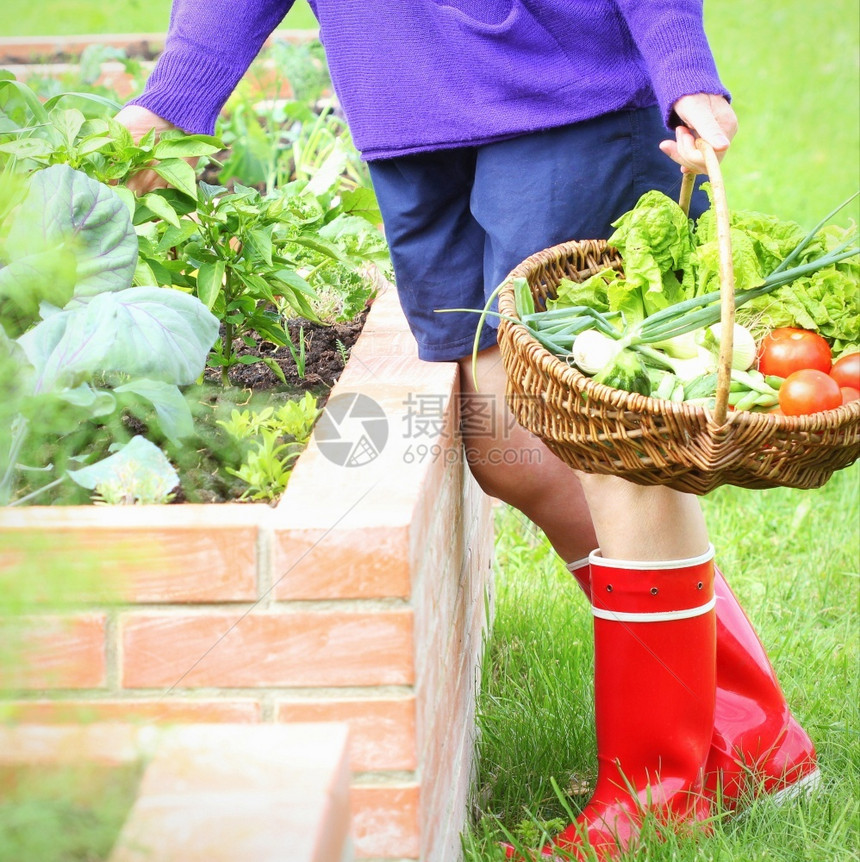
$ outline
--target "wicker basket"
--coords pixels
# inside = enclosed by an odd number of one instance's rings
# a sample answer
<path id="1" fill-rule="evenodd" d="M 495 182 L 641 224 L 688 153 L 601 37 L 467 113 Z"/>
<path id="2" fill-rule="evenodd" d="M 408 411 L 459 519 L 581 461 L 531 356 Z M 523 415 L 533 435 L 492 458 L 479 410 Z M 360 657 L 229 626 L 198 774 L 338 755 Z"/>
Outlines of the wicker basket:
<path id="1" fill-rule="evenodd" d="M 642 485 L 663 485 L 700 495 L 725 484 L 751 488 L 789 487 L 812 488 L 822 486 L 836 470 L 850 466 L 860 455 L 860 400 L 820 413 L 795 417 L 727 410 L 731 341 L 723 338 L 715 410 L 630 393 L 599 384 L 544 348 L 524 327 L 502 319 L 499 328 L 499 344 L 508 379 L 508 402 L 518 422 L 543 440 L 569 466 L 585 472 L 616 475 Z M 602 239 L 563 243 L 530 256 L 511 272 L 498 297 L 501 315 L 518 319 L 511 280 L 520 277 L 526 278 L 539 308 L 564 277 L 579 282 L 608 267 L 622 269 L 620 255 Z M 721 251 L 722 333 L 731 333 L 734 311 L 734 282 L 731 267 L 727 209 L 717 160 L 710 148 L 703 146 L 715 200 Z M 682 194 L 682 206 L 688 198 L 689 182 Z"/>

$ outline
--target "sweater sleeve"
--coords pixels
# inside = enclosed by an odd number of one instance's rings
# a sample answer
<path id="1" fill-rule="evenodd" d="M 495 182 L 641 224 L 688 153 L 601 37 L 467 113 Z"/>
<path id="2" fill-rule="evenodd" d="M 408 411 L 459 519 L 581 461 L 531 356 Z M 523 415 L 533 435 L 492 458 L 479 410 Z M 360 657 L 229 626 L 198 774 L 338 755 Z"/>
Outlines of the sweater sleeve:
<path id="1" fill-rule="evenodd" d="M 730 99 L 730 93 L 721 82 L 704 29 L 702 0 L 653 0 L 645 4 L 638 0 L 616 0 L 635 42 L 647 65 L 655 93 L 667 126 L 672 127 L 678 125 L 680 121 L 671 108 L 681 97 L 698 93 L 722 95 Z"/>
<path id="2" fill-rule="evenodd" d="M 271 33 L 283 19 L 294 0 L 249 0 L 239 3 L 228 0 L 174 0 L 165 47 L 141 95 L 129 103 L 144 107 L 188 133 L 213 133 L 219 112 Z"/>

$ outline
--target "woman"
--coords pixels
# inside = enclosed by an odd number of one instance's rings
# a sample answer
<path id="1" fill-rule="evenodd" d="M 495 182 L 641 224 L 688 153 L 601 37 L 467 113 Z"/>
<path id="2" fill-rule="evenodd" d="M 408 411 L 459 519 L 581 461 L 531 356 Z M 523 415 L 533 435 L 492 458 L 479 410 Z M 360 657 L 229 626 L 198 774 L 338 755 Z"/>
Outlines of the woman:
<path id="1" fill-rule="evenodd" d="M 708 818 L 715 797 L 731 808 L 747 793 L 794 793 L 818 778 L 813 744 L 791 715 L 758 639 L 718 570 L 697 498 L 662 487 L 642 487 L 614 477 L 576 474 L 505 416 L 504 376 L 492 327 L 482 331 L 478 367 L 482 407 L 493 403 L 491 414 L 469 415 L 474 314 L 435 314 L 436 308 L 477 308 L 515 265 L 533 252 L 568 239 L 606 238 L 614 221 L 651 188 L 677 197 L 681 171 L 705 171 L 694 138 L 703 138 L 724 155 L 737 125 L 704 34 L 701 3 L 684 0 L 419 0 L 406 4 L 312 0 L 337 94 L 359 150 L 368 162 L 392 254 L 400 299 L 423 359 L 460 363 L 466 452 L 473 473 L 485 491 L 518 508 L 543 530 L 591 599 L 595 620 L 595 689 L 599 768 L 595 794 L 584 811 L 544 852 L 593 845 L 604 858 L 635 844 L 645 811 L 685 828 Z M 211 134 L 218 112 L 263 43 L 289 9 L 291 0 L 175 0 L 166 48 L 141 96 L 118 115 L 134 134 L 174 127 Z M 523 460 L 492 458 L 497 450 L 535 451 Z M 157 183 L 153 174 L 135 178 L 138 192 Z"/>

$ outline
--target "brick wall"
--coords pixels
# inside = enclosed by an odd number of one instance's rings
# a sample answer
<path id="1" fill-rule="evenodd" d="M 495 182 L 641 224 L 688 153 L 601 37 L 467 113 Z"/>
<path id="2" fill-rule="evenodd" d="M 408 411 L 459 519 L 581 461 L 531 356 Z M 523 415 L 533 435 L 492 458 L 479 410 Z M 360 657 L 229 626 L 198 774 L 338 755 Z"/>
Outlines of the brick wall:
<path id="1" fill-rule="evenodd" d="M 456 860 L 471 774 L 475 684 L 491 588 L 492 523 L 490 505 L 463 464 L 455 423 L 456 368 L 419 362 L 392 291 L 383 293 L 373 306 L 364 331 L 332 396 L 362 392 L 381 406 L 388 423 L 388 439 L 378 457 L 364 466 L 339 467 L 313 443 L 298 463 L 287 493 L 276 508 L 260 505 L 30 508 L 0 510 L 0 588 L 4 578 L 27 579 L 38 602 L 38 578 L 48 570 L 59 571 L 73 588 L 66 605 L 16 620 L 3 639 L 19 655 L 15 663 L 0 660 L 0 684 L 9 691 L 7 706 L 14 718 L 31 723 L 94 719 L 170 722 L 344 722 L 350 726 L 351 805 L 356 854 L 358 858 Z"/>

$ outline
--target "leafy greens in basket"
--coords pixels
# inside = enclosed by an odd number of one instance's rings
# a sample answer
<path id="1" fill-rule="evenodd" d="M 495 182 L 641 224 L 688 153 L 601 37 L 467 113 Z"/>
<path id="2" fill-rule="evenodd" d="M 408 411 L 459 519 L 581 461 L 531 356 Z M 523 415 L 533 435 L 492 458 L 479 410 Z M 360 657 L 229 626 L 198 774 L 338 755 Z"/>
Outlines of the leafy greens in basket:
<path id="1" fill-rule="evenodd" d="M 607 385 L 643 394 L 670 391 L 674 399 L 690 399 L 660 378 L 669 372 L 700 398 L 712 396 L 713 360 L 719 350 L 719 264 L 714 209 L 709 210 L 694 224 L 675 201 L 658 192 L 649 192 L 616 223 L 608 244 L 618 249 L 624 262 L 624 274 L 608 267 L 580 284 L 563 279 L 544 310 L 535 309 L 527 283 L 514 284 L 519 319 L 545 347 L 560 356 L 572 358 L 580 368 Z M 798 326 L 821 331 L 837 354 L 860 342 L 860 299 L 858 287 L 857 238 L 856 230 L 823 226 L 847 201 L 806 234 L 799 225 L 759 213 L 737 212 L 731 216 L 731 242 L 736 285 L 735 302 L 740 320 L 764 319 L 767 326 Z M 772 384 L 744 374 L 753 363 L 739 358 L 733 378 L 738 387 L 760 392 L 756 406 L 768 407 L 774 399 Z M 749 343 L 752 337 L 739 327 L 734 340 Z"/>

